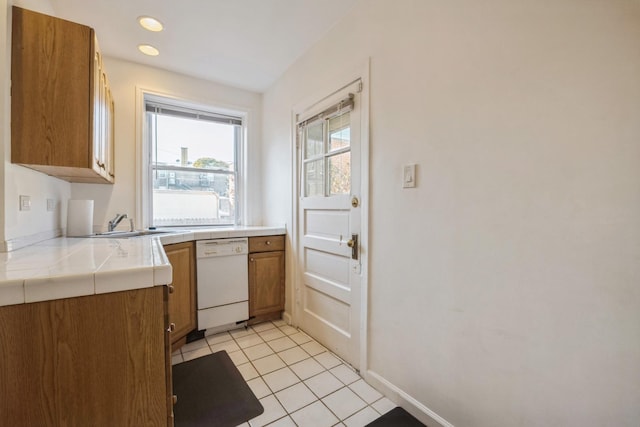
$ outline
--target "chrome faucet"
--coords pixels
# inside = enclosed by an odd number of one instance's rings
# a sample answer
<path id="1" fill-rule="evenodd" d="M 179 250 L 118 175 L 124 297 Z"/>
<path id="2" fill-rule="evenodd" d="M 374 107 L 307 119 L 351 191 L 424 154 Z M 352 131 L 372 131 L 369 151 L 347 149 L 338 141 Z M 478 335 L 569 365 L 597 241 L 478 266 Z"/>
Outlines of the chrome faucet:
<path id="1" fill-rule="evenodd" d="M 114 231 L 114 230 L 121 221 L 125 218 L 127 218 L 127 214 L 116 214 L 115 218 L 112 220 L 108 222 L 108 231 L 110 232 Z"/>

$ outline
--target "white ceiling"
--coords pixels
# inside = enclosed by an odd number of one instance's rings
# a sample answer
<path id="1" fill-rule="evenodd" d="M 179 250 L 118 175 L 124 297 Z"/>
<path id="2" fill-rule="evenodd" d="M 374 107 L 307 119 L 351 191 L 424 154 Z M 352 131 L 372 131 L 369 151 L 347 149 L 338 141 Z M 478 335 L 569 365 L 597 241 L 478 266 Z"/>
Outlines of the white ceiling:
<path id="1" fill-rule="evenodd" d="M 295 60 L 316 42 L 347 13 L 357 0 L 62 0 L 50 0 L 56 16 L 90 26 L 96 30 L 101 50 L 105 55 L 124 59 L 262 93 L 273 84 Z M 165 30 L 159 33 L 152 33 L 141 28 L 136 19 L 143 15 L 153 16 L 164 24 Z M 137 44 L 150 44 L 161 50 L 158 57 L 147 57 L 138 51 Z"/>

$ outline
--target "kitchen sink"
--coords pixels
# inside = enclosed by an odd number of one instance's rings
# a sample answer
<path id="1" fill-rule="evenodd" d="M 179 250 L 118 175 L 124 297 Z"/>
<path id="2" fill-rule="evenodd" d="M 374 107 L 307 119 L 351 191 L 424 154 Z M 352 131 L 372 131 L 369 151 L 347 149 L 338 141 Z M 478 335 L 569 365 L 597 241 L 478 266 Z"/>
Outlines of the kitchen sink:
<path id="1" fill-rule="evenodd" d="M 135 231 L 119 231 L 105 232 L 89 236 L 95 238 L 127 238 L 147 236 L 152 235 L 172 233 L 174 231 L 166 230 L 139 230 Z"/>

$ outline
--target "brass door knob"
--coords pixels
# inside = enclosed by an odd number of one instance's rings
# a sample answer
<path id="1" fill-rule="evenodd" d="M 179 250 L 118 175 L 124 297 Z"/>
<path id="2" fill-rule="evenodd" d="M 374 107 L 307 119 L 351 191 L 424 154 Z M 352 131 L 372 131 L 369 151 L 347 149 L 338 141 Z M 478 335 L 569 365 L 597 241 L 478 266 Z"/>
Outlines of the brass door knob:
<path id="1" fill-rule="evenodd" d="M 353 248 L 355 245 L 355 241 L 352 239 L 351 239 L 347 241 L 347 245 L 348 247 Z"/>

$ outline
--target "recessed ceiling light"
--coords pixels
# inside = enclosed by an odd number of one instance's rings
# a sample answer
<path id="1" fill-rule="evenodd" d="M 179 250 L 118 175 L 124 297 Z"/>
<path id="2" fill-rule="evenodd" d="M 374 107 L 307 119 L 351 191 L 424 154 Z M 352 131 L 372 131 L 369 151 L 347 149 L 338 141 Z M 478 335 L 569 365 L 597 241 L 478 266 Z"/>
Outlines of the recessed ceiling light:
<path id="1" fill-rule="evenodd" d="M 146 55 L 152 56 L 156 56 L 159 55 L 159 50 L 154 47 L 150 45 L 146 44 L 141 44 L 137 46 L 139 50 Z"/>
<path id="2" fill-rule="evenodd" d="M 157 32 L 162 31 L 163 29 L 163 24 L 155 18 L 147 16 L 140 16 L 138 19 L 139 24 L 144 28 L 150 31 Z"/>

